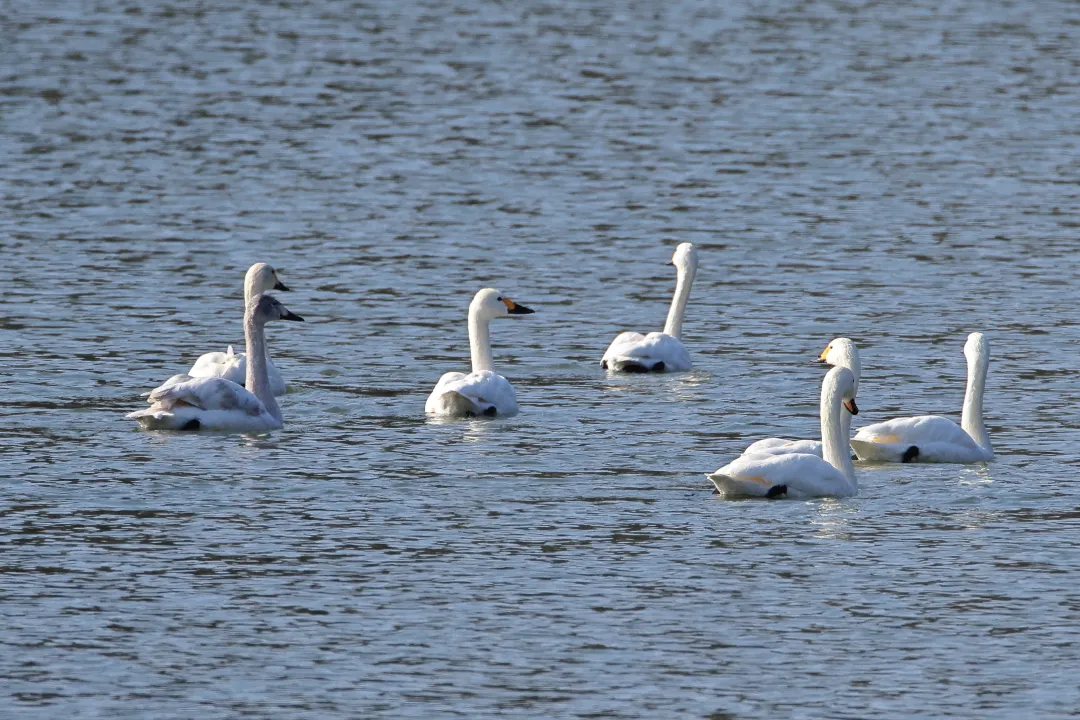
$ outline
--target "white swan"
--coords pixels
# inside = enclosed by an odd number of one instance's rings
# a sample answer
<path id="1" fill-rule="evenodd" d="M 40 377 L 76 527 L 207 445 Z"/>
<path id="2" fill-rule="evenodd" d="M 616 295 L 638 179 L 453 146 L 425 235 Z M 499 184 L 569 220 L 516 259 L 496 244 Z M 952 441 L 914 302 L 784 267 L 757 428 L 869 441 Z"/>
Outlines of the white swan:
<path id="1" fill-rule="evenodd" d="M 489 324 L 492 319 L 508 315 L 530 314 L 534 311 L 500 294 L 497 290 L 489 288 L 477 292 L 469 307 L 468 324 L 472 369 L 471 373 L 450 372 L 443 375 L 427 399 L 424 409 L 427 413 L 452 416 L 509 415 L 516 413 L 518 409 L 514 388 L 506 378 L 494 372 Z"/>
<path id="2" fill-rule="evenodd" d="M 857 397 L 861 372 L 861 362 L 858 350 L 853 341 L 847 338 L 835 338 L 828 345 L 818 358 L 819 361 L 837 367 L 845 367 L 851 371 L 855 380 L 855 393 Z M 751 444 L 743 453 L 743 455 L 765 453 L 774 454 L 807 453 L 823 457 L 823 445 L 821 441 L 805 440 L 794 440 L 782 438 L 767 438 Z M 842 436 L 849 439 L 852 416 L 851 412 L 842 412 L 841 416 Z"/>
<path id="3" fill-rule="evenodd" d="M 204 354 L 198 358 L 187 374 L 192 377 L 218 377 L 227 379 L 239 385 L 243 385 L 246 377 L 246 353 L 235 354 L 230 344 L 226 352 L 212 352 Z M 244 292 L 245 311 L 252 297 L 274 290 L 290 291 L 279 279 L 276 270 L 268 264 L 259 262 L 251 266 L 245 275 Z M 267 370 L 271 393 L 276 396 L 286 395 L 287 389 L 286 384 L 267 353 Z"/>
<path id="4" fill-rule="evenodd" d="M 137 420 L 144 429 L 163 430 L 207 430 L 245 432 L 256 432 L 276 429 L 282 427 L 282 414 L 269 388 L 263 326 L 269 320 L 304 321 L 301 317 L 291 312 L 271 295 L 256 295 L 248 305 L 244 321 L 247 353 L 251 360 L 247 365 L 246 388 L 224 378 L 194 378 L 188 375 L 176 375 L 148 395 L 151 407 L 130 413 L 126 417 Z"/>
<path id="5" fill-rule="evenodd" d="M 743 455 L 707 477 L 713 482 L 719 492 L 727 496 L 787 497 L 799 498 L 825 496 L 846 497 L 857 493 L 857 482 L 847 440 L 842 434 L 841 413 L 843 404 L 853 415 L 859 412 L 855 403 L 855 380 L 850 370 L 836 366 L 826 375 L 822 385 L 820 405 L 821 430 L 824 449 L 824 459 L 813 454 L 767 454 Z"/>
<path id="6" fill-rule="evenodd" d="M 983 397 L 989 362 L 989 343 L 981 332 L 969 334 L 964 350 L 967 361 L 968 376 L 960 427 L 947 418 L 930 415 L 895 419 L 860 428 L 850 442 L 859 459 L 889 462 L 975 463 L 993 459 L 994 453 L 983 419 Z"/>
<path id="7" fill-rule="evenodd" d="M 681 340 L 682 325 L 688 298 L 698 264 L 697 251 L 691 243 L 683 243 L 677 246 L 670 264 L 677 268 L 677 282 L 675 292 L 662 333 L 654 332 L 644 335 L 634 332 L 623 332 L 614 339 L 602 357 L 601 367 L 612 371 L 639 372 L 686 371 L 692 368 L 690 357 Z"/>

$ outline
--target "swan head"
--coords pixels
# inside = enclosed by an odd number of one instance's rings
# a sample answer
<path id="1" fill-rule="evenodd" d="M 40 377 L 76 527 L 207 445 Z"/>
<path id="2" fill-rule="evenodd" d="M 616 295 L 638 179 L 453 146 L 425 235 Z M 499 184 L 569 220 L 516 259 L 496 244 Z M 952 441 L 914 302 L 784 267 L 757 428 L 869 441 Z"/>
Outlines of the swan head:
<path id="1" fill-rule="evenodd" d="M 669 265 L 673 265 L 681 272 L 690 272 L 696 270 L 698 263 L 698 257 L 697 252 L 692 243 L 685 242 L 678 245 L 675 250 Z"/>
<path id="2" fill-rule="evenodd" d="M 989 345 L 983 333 L 979 332 L 972 332 L 968 337 L 964 349 L 964 353 L 969 363 L 978 361 L 989 362 Z"/>
<path id="3" fill-rule="evenodd" d="M 269 321 L 279 320 L 296 321 L 304 322 L 302 317 L 290 311 L 279 301 L 270 294 L 259 294 L 252 298 L 248 305 L 247 314 L 258 324 L 264 324 Z"/>
<path id="4" fill-rule="evenodd" d="M 840 366 L 832 368 L 826 376 L 822 386 L 822 397 L 823 407 L 835 401 L 835 396 L 839 396 L 844 407 L 853 415 L 857 415 L 859 410 L 855 401 L 857 390 L 854 374 L 848 369 Z"/>
<path id="5" fill-rule="evenodd" d="M 861 362 L 858 350 L 853 341 L 848 338 L 834 338 L 827 346 L 818 358 L 819 362 L 838 367 L 844 367 L 851 371 L 855 379 L 855 391 L 857 395 L 861 373 Z"/>
<path id="6" fill-rule="evenodd" d="M 488 320 L 508 315 L 516 315 L 531 314 L 535 311 L 514 301 L 494 288 L 487 288 L 478 292 L 474 297 L 470 305 L 470 315 L 480 317 Z"/>
<path id="7" fill-rule="evenodd" d="M 291 290 L 281 282 L 275 269 L 267 263 L 260 262 L 252 265 L 247 272 L 245 279 L 245 287 L 249 289 L 251 296 L 262 294 L 271 290 L 286 291 Z"/>

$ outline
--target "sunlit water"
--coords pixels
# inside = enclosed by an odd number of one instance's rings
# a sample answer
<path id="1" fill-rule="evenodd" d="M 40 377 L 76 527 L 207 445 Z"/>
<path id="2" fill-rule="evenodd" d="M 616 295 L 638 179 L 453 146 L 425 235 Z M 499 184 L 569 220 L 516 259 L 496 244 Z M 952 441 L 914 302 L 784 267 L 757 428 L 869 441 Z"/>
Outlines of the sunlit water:
<path id="1" fill-rule="evenodd" d="M 1005 3 L 427 2 L 140 3 L 108 1 L 0 4 L 0 249 L 5 269 L 0 317 L 0 716 L 21 718 L 684 717 L 1046 717 L 1070 715 L 1080 704 L 1078 344 L 1080 5 L 1058 0 Z M 859 342 L 864 367 L 856 426 L 902 414 L 940 413 L 959 420 L 967 332 L 985 331 L 993 353 L 985 407 L 998 458 L 987 466 L 859 466 L 859 497 L 842 501 L 730 502 L 715 498 L 704 476 L 760 436 L 814 436 L 823 346 L 840 334 Z M 290 383 L 283 430 L 262 436 L 139 433 L 125 417 L 146 391 L 207 351 L 241 343 L 241 276 L 258 259 L 273 263 L 294 291 L 279 297 L 309 322 L 268 328 L 277 364 Z M 516 384 L 522 414 L 510 419 L 437 423 L 424 419 L 423 400 L 441 372 L 467 367 L 466 310 L 473 291 L 493 284 L 538 312 L 493 324 L 497 367 Z M 661 329 L 675 276 L 664 264 L 679 241 L 696 242 L 702 259 L 683 334 L 697 368 L 686 375 L 607 377 L 597 361 L 617 331 Z"/>

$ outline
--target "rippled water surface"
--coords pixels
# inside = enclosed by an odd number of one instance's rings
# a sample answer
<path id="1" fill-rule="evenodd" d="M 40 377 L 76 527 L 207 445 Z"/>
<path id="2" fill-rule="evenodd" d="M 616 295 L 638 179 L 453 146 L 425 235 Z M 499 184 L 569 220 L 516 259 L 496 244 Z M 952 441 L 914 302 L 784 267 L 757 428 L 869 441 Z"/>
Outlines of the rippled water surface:
<path id="1" fill-rule="evenodd" d="M 1080 535 L 1077 266 L 1080 261 L 1080 6 L 1071 2 L 644 2 L 130 2 L 0 2 L 0 252 L 5 268 L 0 325 L 0 716 L 25 718 L 846 717 L 1064 717 L 1080 707 Z M 852 336 L 863 351 L 859 425 L 901 414 L 959 414 L 964 384 L 963 338 L 976 329 L 992 341 L 986 413 L 998 458 L 986 466 L 859 466 L 859 496 L 842 501 L 732 502 L 715 498 L 703 475 L 766 435 L 814 436 L 821 368 L 812 362 L 833 336 Z M 276 363 L 291 384 L 283 430 L 259 437 L 138 432 L 124 416 L 146 391 L 203 353 L 241 342 L 241 277 L 259 259 L 273 263 L 294 291 L 280 297 L 309 322 L 269 327 Z M 493 284 L 538 312 L 493 324 L 497 367 L 518 386 L 520 416 L 439 424 L 424 419 L 423 400 L 441 373 L 468 365 L 465 313 L 473 291 Z M 680 241 L 694 241 L 702 257 L 684 332 L 696 369 L 682 375 L 607 377 L 597 360 L 617 331 L 660 329 L 675 279 L 664 263 Z"/>

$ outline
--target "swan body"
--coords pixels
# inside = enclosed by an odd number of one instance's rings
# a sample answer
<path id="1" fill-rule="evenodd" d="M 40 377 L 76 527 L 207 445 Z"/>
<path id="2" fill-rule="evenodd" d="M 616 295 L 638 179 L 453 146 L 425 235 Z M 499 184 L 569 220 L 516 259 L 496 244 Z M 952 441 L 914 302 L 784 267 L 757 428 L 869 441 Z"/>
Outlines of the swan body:
<path id="1" fill-rule="evenodd" d="M 517 303 L 489 287 L 478 292 L 470 305 L 468 322 L 471 354 L 472 371 L 468 373 L 450 372 L 443 374 L 426 400 L 425 411 L 430 414 L 452 417 L 510 415 L 519 412 L 514 388 L 508 380 L 494 371 L 489 327 L 492 319 L 509 315 L 532 314 L 533 310 Z"/>
<path id="2" fill-rule="evenodd" d="M 492 371 L 483 370 L 469 373 L 449 372 L 442 376 L 426 402 L 425 409 L 428 413 L 456 416 L 509 415 L 519 412 L 514 388 L 506 378 Z"/>
<path id="3" fill-rule="evenodd" d="M 845 367 L 851 371 L 855 380 L 855 392 L 857 396 L 861 372 L 861 362 L 857 346 L 849 338 L 836 338 L 830 342 L 818 358 L 819 362 L 838 367 Z M 767 438 L 753 443 L 744 450 L 743 455 L 764 453 L 773 454 L 806 453 L 823 457 L 823 445 L 821 441 L 807 440 L 792 440 L 784 438 Z M 847 412 L 841 413 L 842 434 L 844 438 L 850 437 L 851 414 Z"/>
<path id="4" fill-rule="evenodd" d="M 984 334 L 976 332 L 969 335 L 964 350 L 967 360 L 968 376 L 962 415 L 961 426 L 944 417 L 928 415 L 896 419 L 860 428 L 850 444 L 860 460 L 891 462 L 925 462 L 965 464 L 988 461 L 995 456 L 983 419 L 983 397 L 989 362 L 989 346 Z"/>
<path id="5" fill-rule="evenodd" d="M 192 377 L 187 374 L 174 376 L 147 395 L 150 407 L 130 413 L 125 417 L 137 420 L 142 428 L 154 430 L 208 430 L 242 432 L 256 432 L 276 429 L 282 426 L 281 412 L 270 390 L 266 370 L 263 325 L 270 320 L 284 320 L 303 321 L 301 317 L 289 311 L 270 295 L 256 295 L 252 300 L 245 315 L 245 332 L 248 352 L 256 359 L 247 367 L 246 387 L 227 379 L 216 377 Z"/>
<path id="6" fill-rule="evenodd" d="M 187 374 L 192 377 L 223 378 L 240 385 L 245 384 L 247 369 L 247 352 L 236 354 L 230 344 L 226 352 L 214 352 L 206 353 L 199 357 Z M 250 267 L 245 276 L 244 294 L 245 308 L 252 297 L 272 290 L 289 291 L 288 287 L 279 280 L 275 269 L 266 263 L 256 263 Z M 270 390 L 276 396 L 281 396 L 287 393 L 287 384 L 267 354 L 266 363 Z"/>
<path id="7" fill-rule="evenodd" d="M 682 243 L 676 249 L 671 262 L 677 269 L 677 280 L 675 293 L 669 311 L 663 332 L 653 332 L 646 335 L 634 332 L 623 332 L 614 339 L 601 359 L 601 367 L 616 372 L 674 372 L 690 370 L 692 366 L 691 359 L 681 340 L 681 331 L 687 302 L 698 264 L 697 251 L 691 243 Z"/>
<path id="8" fill-rule="evenodd" d="M 826 496 L 841 497 L 854 496 L 857 492 L 857 480 L 846 440 L 843 436 L 840 416 L 844 407 L 856 415 L 854 375 L 847 368 L 835 367 L 826 375 L 822 385 L 820 407 L 821 426 L 824 458 L 808 453 L 766 454 L 744 454 L 708 476 L 719 492 L 727 497 L 739 496 L 808 498 Z"/>
<path id="9" fill-rule="evenodd" d="M 215 378 L 221 378 L 229 380 L 239 385 L 243 385 L 246 379 L 247 365 L 247 352 L 235 353 L 231 344 L 225 352 L 214 352 L 206 353 L 199 357 L 187 374 L 192 377 Z M 272 393 L 276 396 L 284 396 L 287 392 L 287 385 L 271 359 L 268 355 L 266 361 L 269 386 Z"/>

